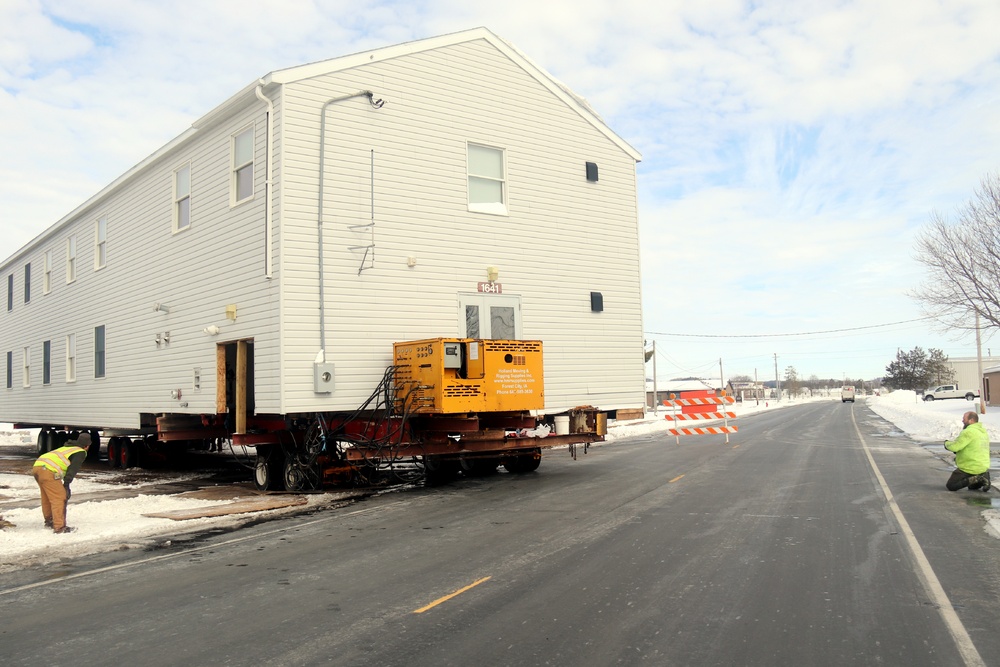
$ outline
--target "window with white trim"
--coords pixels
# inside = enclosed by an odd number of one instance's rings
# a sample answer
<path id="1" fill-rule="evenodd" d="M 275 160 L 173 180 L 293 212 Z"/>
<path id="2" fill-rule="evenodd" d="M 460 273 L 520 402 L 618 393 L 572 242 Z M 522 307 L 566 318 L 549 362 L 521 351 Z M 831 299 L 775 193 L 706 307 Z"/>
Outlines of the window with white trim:
<path id="1" fill-rule="evenodd" d="M 43 341 L 43 385 L 47 385 L 51 384 L 51 340 Z"/>
<path id="2" fill-rule="evenodd" d="M 71 236 L 67 239 L 66 252 L 66 282 L 71 283 L 75 281 L 76 257 L 76 236 Z"/>
<path id="3" fill-rule="evenodd" d="M 23 347 L 23 371 L 22 384 L 24 388 L 30 387 L 30 347 Z"/>
<path id="4" fill-rule="evenodd" d="M 469 210 L 487 213 L 506 214 L 505 154 L 503 149 L 469 143 L 467 147 L 468 195 Z"/>
<path id="5" fill-rule="evenodd" d="M 254 179 L 254 129 L 252 125 L 232 137 L 232 198 L 233 204 L 238 204 L 253 197 Z"/>
<path id="6" fill-rule="evenodd" d="M 105 377 L 105 359 L 106 355 L 105 330 L 105 325 L 95 327 L 94 362 L 95 378 L 101 378 Z"/>
<path id="7" fill-rule="evenodd" d="M 26 263 L 24 270 L 24 303 L 30 303 L 31 278 L 31 263 Z"/>
<path id="8" fill-rule="evenodd" d="M 94 255 L 95 261 L 95 270 L 103 268 L 106 264 L 107 257 L 106 253 L 107 231 L 107 216 L 102 216 L 95 222 L 95 251 Z"/>
<path id="9" fill-rule="evenodd" d="M 13 351 L 8 351 L 6 357 L 7 364 L 6 371 L 6 388 L 11 389 L 13 385 L 12 376 L 13 355 Z"/>
<path id="10" fill-rule="evenodd" d="M 43 259 L 43 294 L 48 294 L 51 290 L 52 253 L 51 250 L 44 252 Z"/>
<path id="11" fill-rule="evenodd" d="M 76 379 L 76 338 L 75 334 L 70 334 L 66 336 L 66 382 L 74 382 Z"/>
<path id="12" fill-rule="evenodd" d="M 190 179 L 191 175 L 190 162 L 174 171 L 174 195 L 173 228 L 174 233 L 187 229 L 190 225 L 191 185 Z"/>
<path id="13" fill-rule="evenodd" d="M 7 310 L 12 312 L 13 306 L 14 282 L 14 278 L 13 274 L 8 274 L 8 287 Z"/>

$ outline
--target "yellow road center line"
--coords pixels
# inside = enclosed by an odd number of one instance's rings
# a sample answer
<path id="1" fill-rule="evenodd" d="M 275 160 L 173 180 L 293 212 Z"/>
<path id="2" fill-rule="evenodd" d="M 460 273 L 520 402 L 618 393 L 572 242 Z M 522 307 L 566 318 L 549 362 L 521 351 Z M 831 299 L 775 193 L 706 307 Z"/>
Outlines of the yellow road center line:
<path id="1" fill-rule="evenodd" d="M 686 475 L 682 474 L 668 481 L 670 482 L 667 483 L 673 483 L 681 479 Z"/>
<path id="2" fill-rule="evenodd" d="M 429 610 L 469 590 L 474 587 L 479 585 L 491 579 L 491 577 L 487 576 L 476 581 L 471 584 L 460 589 L 448 595 L 442 597 L 432 602 L 425 606 L 415 610 L 411 613 L 419 614 Z"/>

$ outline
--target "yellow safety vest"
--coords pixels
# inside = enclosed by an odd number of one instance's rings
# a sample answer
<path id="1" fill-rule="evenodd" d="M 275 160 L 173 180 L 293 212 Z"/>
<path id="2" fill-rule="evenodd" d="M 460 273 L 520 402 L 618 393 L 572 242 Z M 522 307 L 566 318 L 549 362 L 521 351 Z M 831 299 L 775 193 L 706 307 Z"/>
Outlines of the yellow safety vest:
<path id="1" fill-rule="evenodd" d="M 37 467 L 42 466 L 55 473 L 57 479 L 64 477 L 70 465 L 69 457 L 78 452 L 86 452 L 87 450 L 74 446 L 64 446 L 42 455 L 36 461 L 33 467 Z"/>

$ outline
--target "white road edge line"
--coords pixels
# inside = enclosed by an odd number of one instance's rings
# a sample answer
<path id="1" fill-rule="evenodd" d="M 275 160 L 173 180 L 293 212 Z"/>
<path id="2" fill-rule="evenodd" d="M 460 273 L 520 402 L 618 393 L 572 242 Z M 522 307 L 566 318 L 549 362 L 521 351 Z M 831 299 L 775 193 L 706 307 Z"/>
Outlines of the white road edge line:
<path id="1" fill-rule="evenodd" d="M 977 650 L 931 566 L 879 469 L 858 426 L 852 405 L 851 416 L 855 430 L 870 465 L 883 491 L 887 503 L 896 519 L 917 564 L 919 577 L 928 595 L 937 607 L 946 626 L 953 638 L 965 664 L 970 667 L 987 667 Z"/>

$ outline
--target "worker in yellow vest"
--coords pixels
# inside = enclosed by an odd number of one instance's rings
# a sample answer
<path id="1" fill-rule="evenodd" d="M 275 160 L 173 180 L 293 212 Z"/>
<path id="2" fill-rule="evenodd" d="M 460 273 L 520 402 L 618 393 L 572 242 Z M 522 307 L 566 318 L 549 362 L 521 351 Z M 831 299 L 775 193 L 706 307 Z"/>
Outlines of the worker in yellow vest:
<path id="1" fill-rule="evenodd" d="M 58 448 L 39 457 L 33 465 L 33 475 L 40 489 L 43 516 L 46 527 L 51 527 L 56 534 L 72 532 L 76 529 L 66 525 L 66 508 L 71 495 L 70 484 L 86 459 L 91 440 L 90 435 L 82 432 L 72 444 Z"/>

